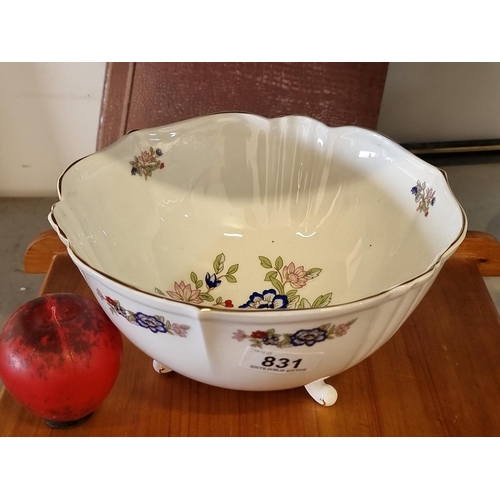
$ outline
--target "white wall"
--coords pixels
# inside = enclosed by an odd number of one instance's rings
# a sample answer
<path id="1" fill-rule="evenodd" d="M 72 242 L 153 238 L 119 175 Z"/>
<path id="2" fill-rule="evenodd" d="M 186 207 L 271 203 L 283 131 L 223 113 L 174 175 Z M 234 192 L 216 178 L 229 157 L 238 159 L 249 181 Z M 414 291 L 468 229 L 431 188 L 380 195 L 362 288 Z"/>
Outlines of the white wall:
<path id="1" fill-rule="evenodd" d="M 104 79 L 105 63 L 0 63 L 0 196 L 55 196 L 57 178 L 68 165 L 77 159 L 95 151 L 97 132 Z"/>
<path id="2" fill-rule="evenodd" d="M 57 178 L 70 163 L 95 151 L 95 147 L 104 79 L 105 63 L 0 63 L 0 196 L 55 196 Z M 500 63 L 390 63 L 378 130 L 399 142 L 413 142 L 500 138 Z"/>
<path id="3" fill-rule="evenodd" d="M 378 130 L 400 143 L 487 139 L 500 139 L 500 63 L 390 63 L 378 126 Z"/>

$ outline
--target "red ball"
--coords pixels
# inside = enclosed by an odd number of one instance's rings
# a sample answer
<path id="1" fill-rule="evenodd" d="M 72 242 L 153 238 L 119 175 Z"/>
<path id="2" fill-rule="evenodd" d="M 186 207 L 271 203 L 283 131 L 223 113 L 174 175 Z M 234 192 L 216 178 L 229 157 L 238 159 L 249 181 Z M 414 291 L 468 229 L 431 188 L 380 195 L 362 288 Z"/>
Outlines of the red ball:
<path id="1" fill-rule="evenodd" d="M 0 335 L 0 378 L 7 389 L 17 401 L 54 427 L 68 427 L 90 416 L 106 398 L 116 381 L 121 365 L 123 346 L 121 334 L 99 306 L 89 299 L 75 294 L 62 293 L 45 295 L 28 302 L 15 311 L 7 321 Z"/>

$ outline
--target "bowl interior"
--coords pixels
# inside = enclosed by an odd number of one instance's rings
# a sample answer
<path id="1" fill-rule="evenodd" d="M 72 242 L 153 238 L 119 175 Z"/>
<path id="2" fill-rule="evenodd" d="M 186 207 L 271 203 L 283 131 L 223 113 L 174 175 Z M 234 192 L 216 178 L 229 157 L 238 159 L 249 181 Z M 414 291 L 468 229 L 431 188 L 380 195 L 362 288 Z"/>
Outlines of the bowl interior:
<path id="1" fill-rule="evenodd" d="M 379 293 L 427 272 L 464 230 L 465 218 L 442 173 L 379 134 L 354 127 L 330 128 L 305 116 L 270 119 L 244 114 L 220 114 L 129 134 L 113 145 L 72 165 L 60 178 L 60 200 L 51 211 L 54 220 L 78 257 L 96 270 L 140 290 L 201 306 L 233 307 L 242 309 L 319 307 L 354 301 Z"/>

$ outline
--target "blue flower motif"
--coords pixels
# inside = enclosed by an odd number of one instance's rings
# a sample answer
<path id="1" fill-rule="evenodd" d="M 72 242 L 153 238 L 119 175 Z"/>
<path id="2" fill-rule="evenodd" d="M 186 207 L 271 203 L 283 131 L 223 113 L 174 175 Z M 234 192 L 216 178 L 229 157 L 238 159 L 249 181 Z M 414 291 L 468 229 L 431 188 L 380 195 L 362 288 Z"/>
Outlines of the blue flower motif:
<path id="1" fill-rule="evenodd" d="M 413 195 L 416 195 L 418 191 L 418 190 L 417 186 L 413 186 L 415 187 L 412 187 L 411 192 Z"/>
<path id="2" fill-rule="evenodd" d="M 431 206 L 434 206 L 436 199 L 434 196 L 431 201 Z"/>
<path id="3" fill-rule="evenodd" d="M 138 169 L 135 167 L 134 166 L 131 170 L 131 174 L 134 175 L 136 175 L 138 173 Z"/>
<path id="4" fill-rule="evenodd" d="M 128 313 L 126 309 L 121 306 L 114 306 L 116 307 L 114 309 L 116 313 L 126 318 L 128 317 Z"/>
<path id="5" fill-rule="evenodd" d="M 319 328 L 315 328 L 308 330 L 300 330 L 298 331 L 290 337 L 291 344 L 295 346 L 300 346 L 304 345 L 311 346 L 319 342 L 323 341 L 327 339 L 327 331 L 323 329 Z"/>
<path id="6" fill-rule="evenodd" d="M 280 340 L 280 336 L 275 334 L 271 334 L 266 337 L 262 339 L 262 343 L 266 345 L 278 345 L 278 344 Z"/>
<path id="7" fill-rule="evenodd" d="M 159 148 L 157 148 L 156 151 L 156 155 L 158 156 L 162 156 L 163 154 L 162 150 Z"/>
<path id="8" fill-rule="evenodd" d="M 265 290 L 261 293 L 255 292 L 250 296 L 248 301 L 244 304 L 238 307 L 241 308 L 245 308 L 262 309 L 266 308 L 273 309 L 277 309 L 286 308 L 289 302 L 287 295 L 278 295 L 275 289 L 268 289 L 270 290 Z"/>
<path id="9" fill-rule="evenodd" d="M 160 320 L 156 317 L 145 314 L 141 312 L 137 312 L 134 316 L 137 324 L 142 327 L 150 330 L 154 333 L 167 333 L 166 325 Z"/>
<path id="10" fill-rule="evenodd" d="M 216 274 L 211 275 L 207 272 L 205 277 L 205 281 L 206 285 L 210 288 L 214 288 L 220 285 L 221 284 L 221 280 L 217 279 L 217 278 Z"/>

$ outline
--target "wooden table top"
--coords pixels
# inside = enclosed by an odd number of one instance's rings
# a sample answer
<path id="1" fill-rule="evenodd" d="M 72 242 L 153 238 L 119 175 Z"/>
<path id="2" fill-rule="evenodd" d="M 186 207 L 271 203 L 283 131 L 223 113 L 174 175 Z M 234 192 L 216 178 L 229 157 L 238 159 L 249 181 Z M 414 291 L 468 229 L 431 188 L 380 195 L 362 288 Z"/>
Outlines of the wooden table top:
<path id="1" fill-rule="evenodd" d="M 500 245 L 487 234 L 470 233 L 457 253 L 447 262 L 428 294 L 392 339 L 360 364 L 330 379 L 339 394 L 337 404 L 323 408 L 311 398 L 304 388 L 272 392 L 250 392 L 221 389 L 196 382 L 173 372 L 161 375 L 152 369 L 152 360 L 125 339 L 123 365 L 117 381 L 109 396 L 87 421 L 76 428 L 64 430 L 52 429 L 13 399 L 4 388 L 0 394 L 0 436 L 500 436 L 500 318 L 483 280 L 482 275 L 500 275 Z M 52 261 L 40 293 L 72 292 L 93 298 L 90 290 L 65 252 L 58 253 L 38 243 L 27 251 L 25 266 L 28 272 L 37 271 L 39 261 Z"/>

